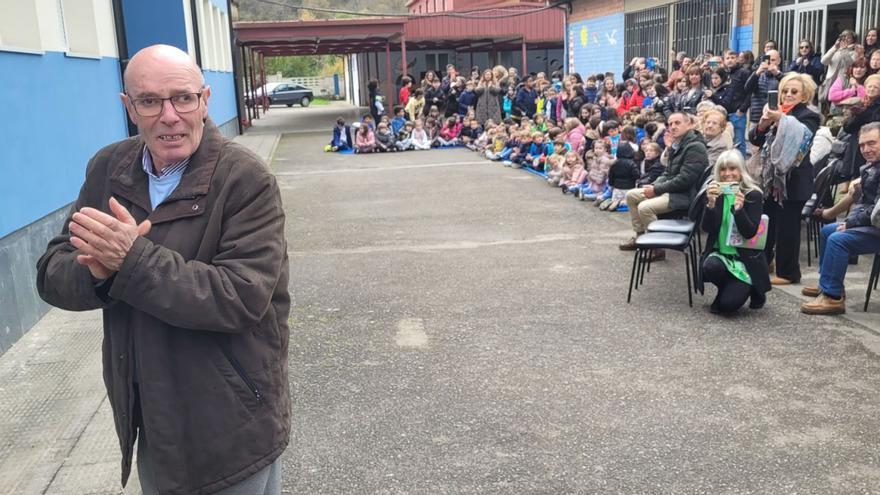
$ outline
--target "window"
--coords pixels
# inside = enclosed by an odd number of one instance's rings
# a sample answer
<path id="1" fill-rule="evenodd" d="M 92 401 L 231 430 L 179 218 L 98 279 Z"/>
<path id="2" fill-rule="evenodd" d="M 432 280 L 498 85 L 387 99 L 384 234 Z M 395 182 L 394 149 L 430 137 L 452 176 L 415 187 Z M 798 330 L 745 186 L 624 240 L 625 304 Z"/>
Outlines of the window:
<path id="1" fill-rule="evenodd" d="M 92 0 L 61 0 L 61 10 L 67 41 L 67 50 L 69 54 L 96 57 L 100 56 L 96 19 Z"/>
<path id="2" fill-rule="evenodd" d="M 207 70 L 228 72 L 232 70 L 231 47 L 227 14 L 223 12 L 209 0 L 201 0 L 197 5 L 197 18 L 198 22 L 202 69 Z"/>
<path id="3" fill-rule="evenodd" d="M 0 46 L 7 48 L 40 51 L 42 47 L 36 7 L 34 1 L 9 0 L 0 0 L 0 39 Z"/>

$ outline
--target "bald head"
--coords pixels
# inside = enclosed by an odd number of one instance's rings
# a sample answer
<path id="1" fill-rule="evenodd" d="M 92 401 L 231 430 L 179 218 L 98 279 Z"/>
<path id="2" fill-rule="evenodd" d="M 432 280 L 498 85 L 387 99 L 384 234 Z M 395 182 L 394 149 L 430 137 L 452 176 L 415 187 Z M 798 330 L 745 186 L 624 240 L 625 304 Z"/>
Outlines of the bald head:
<path id="1" fill-rule="evenodd" d="M 204 78 L 202 72 L 187 53 L 174 46 L 160 44 L 147 47 L 137 52 L 128 62 L 124 75 L 124 87 L 126 92 L 130 94 L 144 77 L 154 77 L 159 73 L 171 73 L 180 78 L 191 78 L 191 82 L 200 87 L 204 86 Z"/>

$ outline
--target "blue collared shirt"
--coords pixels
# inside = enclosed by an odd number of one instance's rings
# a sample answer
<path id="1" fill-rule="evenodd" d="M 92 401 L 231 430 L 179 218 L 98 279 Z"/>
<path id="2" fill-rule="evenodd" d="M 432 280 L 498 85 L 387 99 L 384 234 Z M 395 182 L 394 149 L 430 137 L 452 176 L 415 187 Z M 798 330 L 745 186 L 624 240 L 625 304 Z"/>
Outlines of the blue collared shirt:
<path id="1" fill-rule="evenodd" d="M 191 158 L 189 157 L 179 162 L 170 164 L 163 169 L 158 175 L 154 172 L 154 167 L 151 155 L 145 145 L 144 150 L 142 163 L 144 171 L 148 176 L 149 180 L 149 193 L 151 202 L 151 206 L 154 210 L 160 204 L 174 191 L 179 184 L 183 174 Z"/>

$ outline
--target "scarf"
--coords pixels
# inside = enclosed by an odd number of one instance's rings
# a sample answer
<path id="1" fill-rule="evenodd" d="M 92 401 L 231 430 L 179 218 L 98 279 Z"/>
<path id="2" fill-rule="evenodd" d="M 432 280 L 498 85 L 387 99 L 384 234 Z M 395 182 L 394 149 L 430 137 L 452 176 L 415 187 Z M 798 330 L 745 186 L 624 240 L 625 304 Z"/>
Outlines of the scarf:
<path id="1" fill-rule="evenodd" d="M 797 104 L 791 104 L 785 105 L 787 104 L 780 103 L 779 105 L 779 109 L 783 114 L 787 115 L 796 105 Z"/>
<path id="2" fill-rule="evenodd" d="M 809 151 L 813 136 L 808 128 L 793 117 L 788 115 L 783 115 L 778 123 L 767 135 L 766 140 L 759 153 L 759 159 L 761 166 L 761 179 L 762 188 L 768 196 L 771 195 L 780 205 L 787 198 L 786 187 L 786 179 L 790 171 L 800 164 Z"/>
<path id="3" fill-rule="evenodd" d="M 730 233 L 732 221 L 734 222 L 733 215 L 734 195 L 730 194 L 723 194 L 722 219 L 717 239 L 715 245 L 716 250 L 709 255 L 717 258 L 722 261 L 730 274 L 742 282 L 752 285 L 751 278 L 743 262 L 739 259 L 739 255 L 736 247 L 730 246 L 727 242 Z"/>

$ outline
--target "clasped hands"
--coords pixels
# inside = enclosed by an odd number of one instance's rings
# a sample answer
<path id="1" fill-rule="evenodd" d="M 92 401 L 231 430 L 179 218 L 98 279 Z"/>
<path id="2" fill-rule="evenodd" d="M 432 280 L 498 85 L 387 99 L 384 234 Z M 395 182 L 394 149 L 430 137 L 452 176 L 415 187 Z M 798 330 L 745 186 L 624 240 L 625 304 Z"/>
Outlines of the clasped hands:
<path id="1" fill-rule="evenodd" d="M 118 271 L 137 237 L 146 235 L 151 230 L 151 222 L 146 220 L 138 224 L 127 209 L 120 204 L 116 199 L 111 197 L 109 201 L 109 207 L 114 216 L 109 215 L 97 209 L 86 207 L 73 214 L 69 227 L 71 235 L 70 242 L 80 253 L 76 258 L 77 262 L 88 267 L 91 274 L 95 279 L 103 280 L 108 278 Z"/>

